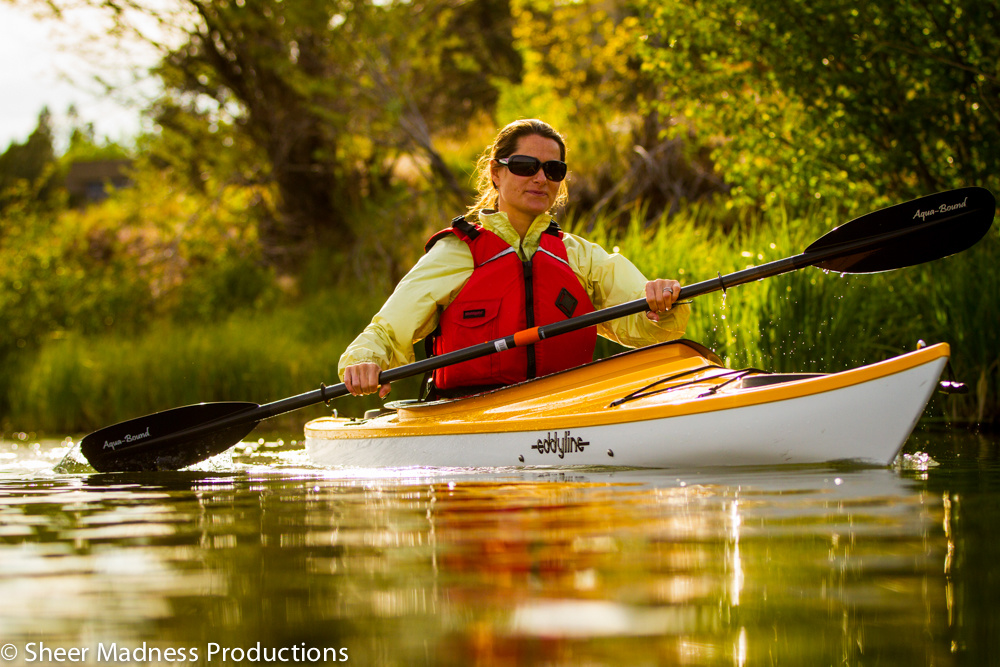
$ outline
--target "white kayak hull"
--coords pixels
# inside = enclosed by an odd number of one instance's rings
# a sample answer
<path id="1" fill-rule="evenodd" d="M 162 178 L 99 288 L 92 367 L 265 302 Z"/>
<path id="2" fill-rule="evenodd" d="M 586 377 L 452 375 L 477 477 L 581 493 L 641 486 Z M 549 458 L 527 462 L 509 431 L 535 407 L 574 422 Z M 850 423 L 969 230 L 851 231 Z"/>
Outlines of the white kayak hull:
<path id="1" fill-rule="evenodd" d="M 707 466 L 805 464 L 846 460 L 887 466 L 894 460 L 924 411 L 947 360 L 947 345 L 943 350 L 901 363 L 897 360 L 920 355 L 922 351 L 859 369 L 760 388 L 723 391 L 706 398 L 682 400 L 660 400 L 660 417 L 650 405 L 607 423 L 588 423 L 588 419 L 568 417 L 562 422 L 538 419 L 510 420 L 460 430 L 443 419 L 438 433 L 409 429 L 394 415 L 356 424 L 342 420 L 315 420 L 306 427 L 306 447 L 312 461 L 323 466 L 380 467 L 448 467 L 573 466 L 688 467 Z"/>

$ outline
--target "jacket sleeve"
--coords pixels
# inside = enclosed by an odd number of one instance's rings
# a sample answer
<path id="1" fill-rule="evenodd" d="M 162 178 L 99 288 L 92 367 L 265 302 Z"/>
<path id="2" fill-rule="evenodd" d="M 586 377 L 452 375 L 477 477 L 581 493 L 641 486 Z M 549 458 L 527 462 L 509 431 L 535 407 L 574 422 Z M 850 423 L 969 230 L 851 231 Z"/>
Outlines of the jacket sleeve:
<path id="1" fill-rule="evenodd" d="M 563 238 L 567 251 L 568 260 L 590 296 L 595 308 L 600 309 L 644 298 L 647 279 L 628 259 L 617 253 L 610 254 L 599 245 L 567 233 Z M 634 348 L 683 337 L 690 313 L 690 306 L 686 304 L 677 304 L 657 322 L 649 321 L 644 312 L 597 325 L 599 334 L 622 345 Z"/>
<path id="2" fill-rule="evenodd" d="M 415 358 L 413 344 L 430 334 L 437 327 L 439 310 L 451 302 L 472 275 L 473 259 L 467 245 L 451 235 L 438 241 L 414 266 L 400 282 L 372 321 L 348 347 L 339 359 L 338 368 L 339 376 L 343 380 L 345 367 L 358 363 L 375 362 L 384 370 L 413 362 Z"/>

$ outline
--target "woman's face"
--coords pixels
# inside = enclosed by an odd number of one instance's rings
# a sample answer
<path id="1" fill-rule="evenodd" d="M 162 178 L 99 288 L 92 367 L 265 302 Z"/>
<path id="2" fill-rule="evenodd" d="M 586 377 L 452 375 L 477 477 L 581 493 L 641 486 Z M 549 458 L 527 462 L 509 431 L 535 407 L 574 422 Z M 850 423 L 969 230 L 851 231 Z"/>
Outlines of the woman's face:
<path id="1" fill-rule="evenodd" d="M 533 176 L 526 177 L 513 174 L 504 166 L 494 162 L 491 168 L 493 181 L 498 187 L 498 210 L 507 213 L 512 223 L 517 224 L 515 219 L 526 219 L 528 224 L 537 216 L 548 211 L 555 201 L 559 191 L 560 183 L 548 180 L 543 169 L 539 169 Z M 514 154 L 534 157 L 543 162 L 562 159 L 559 145 L 555 140 L 537 135 L 529 135 L 520 138 Z"/>

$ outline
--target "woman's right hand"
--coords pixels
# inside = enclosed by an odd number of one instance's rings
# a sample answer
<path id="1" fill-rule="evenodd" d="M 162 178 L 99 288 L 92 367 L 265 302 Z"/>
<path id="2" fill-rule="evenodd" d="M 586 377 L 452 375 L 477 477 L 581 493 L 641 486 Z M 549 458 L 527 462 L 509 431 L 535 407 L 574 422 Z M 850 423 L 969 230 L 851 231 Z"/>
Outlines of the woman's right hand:
<path id="1" fill-rule="evenodd" d="M 378 392 L 380 398 L 384 398 L 390 393 L 390 383 L 385 383 L 380 385 L 378 380 L 381 369 L 377 363 L 367 362 L 349 366 L 345 368 L 344 379 L 345 386 L 352 395 L 359 396 Z"/>
<path id="2" fill-rule="evenodd" d="M 656 322 L 660 321 L 660 314 L 670 310 L 680 293 L 681 285 L 678 281 L 671 279 L 658 279 L 646 282 L 645 293 L 649 309 L 646 313 L 646 317 L 652 321 Z"/>

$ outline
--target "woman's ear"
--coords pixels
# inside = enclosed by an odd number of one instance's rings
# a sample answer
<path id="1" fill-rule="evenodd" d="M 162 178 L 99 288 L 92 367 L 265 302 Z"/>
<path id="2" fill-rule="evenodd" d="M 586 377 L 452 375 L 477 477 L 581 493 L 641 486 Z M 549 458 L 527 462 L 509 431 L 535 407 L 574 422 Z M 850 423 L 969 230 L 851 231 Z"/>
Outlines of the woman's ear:
<path id="1" fill-rule="evenodd" d="M 494 189 L 498 189 L 498 172 L 501 167 L 500 167 L 496 161 L 492 161 L 490 167 L 491 174 L 491 178 Z"/>

